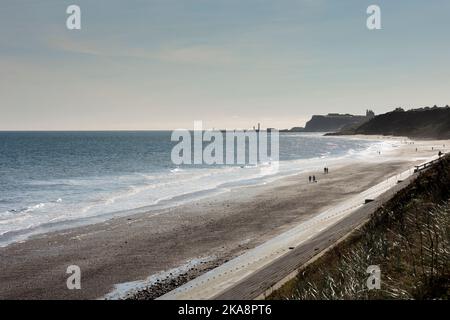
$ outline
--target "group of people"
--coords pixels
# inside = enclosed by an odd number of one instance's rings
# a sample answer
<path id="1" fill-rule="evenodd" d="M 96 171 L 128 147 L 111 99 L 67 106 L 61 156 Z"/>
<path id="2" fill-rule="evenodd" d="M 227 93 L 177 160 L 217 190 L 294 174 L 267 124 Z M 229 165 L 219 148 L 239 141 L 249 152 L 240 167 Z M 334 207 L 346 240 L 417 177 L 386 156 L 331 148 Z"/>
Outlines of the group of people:
<path id="1" fill-rule="evenodd" d="M 317 181 L 315 175 L 311 175 L 313 176 L 309 176 L 309 180 L 310 184 L 312 182 L 316 183 Z M 328 174 L 329 173 L 329 169 L 328 167 L 324 167 L 324 174 Z"/>

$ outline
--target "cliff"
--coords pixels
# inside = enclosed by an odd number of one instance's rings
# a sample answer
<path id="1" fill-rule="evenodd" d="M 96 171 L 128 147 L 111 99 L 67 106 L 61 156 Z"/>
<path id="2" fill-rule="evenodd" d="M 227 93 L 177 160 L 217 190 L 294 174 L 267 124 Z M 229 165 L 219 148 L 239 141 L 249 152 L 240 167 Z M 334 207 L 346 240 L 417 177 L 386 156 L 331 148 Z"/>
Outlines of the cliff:
<path id="1" fill-rule="evenodd" d="M 361 124 L 369 119 L 365 116 L 348 115 L 334 114 L 329 114 L 325 116 L 319 115 L 314 115 L 311 120 L 307 122 L 304 131 L 309 132 L 328 132 L 332 131 L 341 130 L 344 128 L 353 126 Z"/>
<path id="2" fill-rule="evenodd" d="M 414 109 L 407 111 L 399 108 L 391 112 L 376 116 L 371 120 L 360 125 L 355 128 L 341 129 L 337 134 L 375 134 L 384 135 L 405 136 L 413 138 L 422 138 L 445 139 L 450 138 L 450 107 L 447 106 L 443 108 L 437 108 L 439 107 Z"/>
<path id="3" fill-rule="evenodd" d="M 313 115 L 311 119 L 306 123 L 305 127 L 295 127 L 289 130 L 282 130 L 285 132 L 333 132 L 351 128 L 358 126 L 374 117 L 374 113 L 367 109 L 366 116 L 360 115 L 343 114 L 331 113 L 327 115 Z"/>

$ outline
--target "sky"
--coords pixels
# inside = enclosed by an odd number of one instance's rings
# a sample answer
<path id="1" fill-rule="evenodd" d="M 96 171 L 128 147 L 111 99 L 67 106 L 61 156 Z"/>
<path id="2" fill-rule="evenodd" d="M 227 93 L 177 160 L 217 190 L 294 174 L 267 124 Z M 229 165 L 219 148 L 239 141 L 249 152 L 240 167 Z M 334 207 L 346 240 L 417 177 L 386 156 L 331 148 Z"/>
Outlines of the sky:
<path id="1" fill-rule="evenodd" d="M 264 127 L 287 128 L 304 125 L 311 115 L 335 112 L 362 114 L 369 108 L 380 114 L 398 107 L 408 108 L 450 104 L 449 90 L 450 68 L 450 1 L 446 0 L 371 0 L 144 0 L 40 0 L 0 0 L 0 130 L 154 130 L 183 128 L 192 129 L 194 120 L 201 120 L 207 128 L 250 128 L 258 122 Z M 81 9 L 81 30 L 67 30 L 66 25 L 66 7 L 76 3 Z M 367 6 L 377 4 L 381 9 L 382 30 L 367 30 Z"/>

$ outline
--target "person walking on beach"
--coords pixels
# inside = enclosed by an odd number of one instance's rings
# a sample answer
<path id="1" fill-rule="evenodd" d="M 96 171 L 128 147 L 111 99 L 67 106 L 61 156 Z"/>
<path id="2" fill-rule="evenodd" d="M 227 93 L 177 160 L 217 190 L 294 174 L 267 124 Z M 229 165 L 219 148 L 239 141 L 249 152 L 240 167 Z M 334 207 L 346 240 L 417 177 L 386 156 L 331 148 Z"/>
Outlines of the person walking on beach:
<path id="1" fill-rule="evenodd" d="M 313 178 L 313 182 L 317 182 L 314 174 L 312 180 Z"/>
<path id="2" fill-rule="evenodd" d="M 312 178 L 313 177 L 309 176 L 309 183 L 311 183 Z"/>

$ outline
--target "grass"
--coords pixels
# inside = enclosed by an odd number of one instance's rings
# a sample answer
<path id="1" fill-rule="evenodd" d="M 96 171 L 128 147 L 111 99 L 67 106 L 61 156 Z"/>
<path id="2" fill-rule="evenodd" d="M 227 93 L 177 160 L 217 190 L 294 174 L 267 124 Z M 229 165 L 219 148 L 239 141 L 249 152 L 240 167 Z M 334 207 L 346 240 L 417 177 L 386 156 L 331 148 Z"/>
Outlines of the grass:
<path id="1" fill-rule="evenodd" d="M 450 161 L 447 157 L 423 173 L 409 186 L 398 193 L 387 203 L 375 212 L 367 223 L 359 229 L 354 231 L 348 238 L 303 269 L 297 276 L 267 298 L 270 299 L 448 299 L 450 290 Z M 369 265 L 378 265 L 381 270 L 381 288 L 377 290 L 368 290 L 366 282 L 369 275 L 366 271 Z"/>

